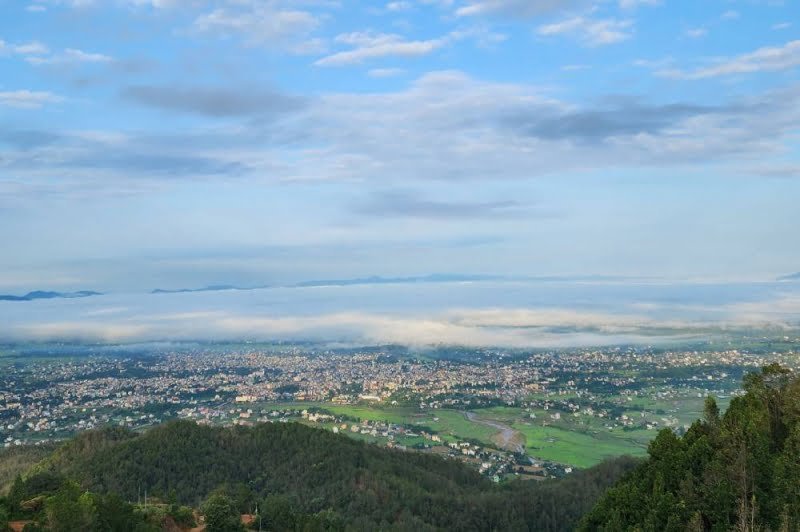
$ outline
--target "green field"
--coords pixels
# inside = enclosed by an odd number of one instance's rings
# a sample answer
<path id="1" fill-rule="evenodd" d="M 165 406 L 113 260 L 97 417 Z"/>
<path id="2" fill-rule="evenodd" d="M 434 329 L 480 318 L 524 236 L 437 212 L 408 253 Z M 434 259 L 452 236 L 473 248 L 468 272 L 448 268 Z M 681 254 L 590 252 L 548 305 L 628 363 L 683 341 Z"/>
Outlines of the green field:
<path id="1" fill-rule="evenodd" d="M 621 427 L 613 427 L 610 431 L 606 426 L 611 420 L 583 415 L 576 416 L 563 412 L 560 420 L 554 420 L 549 416 L 558 410 L 528 409 L 513 407 L 497 406 L 472 411 L 481 419 L 499 422 L 512 428 L 522 434 L 526 451 L 534 459 L 550 461 L 583 468 L 592 466 L 610 457 L 624 455 L 643 456 L 647 451 L 647 444 L 659 431 L 640 428 L 625 430 Z M 335 414 L 348 416 L 355 419 L 425 427 L 440 435 L 445 442 L 459 440 L 475 441 L 489 447 L 495 446 L 491 439 L 499 432 L 494 428 L 467 419 L 464 411 L 443 409 L 421 411 L 412 407 L 394 407 L 379 405 L 336 405 L 325 403 L 281 403 L 257 405 L 265 409 L 304 409 L 318 407 Z M 647 410 L 647 420 L 659 420 L 663 417 L 677 418 L 681 424 L 690 422 L 699 417 L 703 399 L 687 398 L 665 401 L 639 398 L 629 401 L 616 397 L 611 399 L 628 407 L 625 411 L 633 420 L 639 420 L 643 408 Z M 422 438 L 397 438 L 396 443 L 408 446 L 427 442 Z M 381 443 L 386 439 L 347 432 L 350 437 Z M 663 415 L 653 411 L 665 411 Z M 536 419 L 529 418 L 532 412 Z"/>
<path id="2" fill-rule="evenodd" d="M 443 435 L 455 436 L 461 439 L 478 441 L 486 445 L 491 445 L 491 439 L 498 431 L 481 424 L 473 422 L 467 419 L 463 411 L 447 410 L 436 410 L 430 417 L 431 420 L 428 425 L 433 429 Z M 432 419 L 437 417 L 438 421 Z"/>
<path id="3" fill-rule="evenodd" d="M 628 454 L 636 456 L 644 455 L 646 451 L 646 441 L 639 435 L 635 436 L 617 429 L 617 434 L 600 431 L 590 431 L 580 432 L 576 430 L 570 430 L 556 426 L 549 426 L 545 427 L 520 422 L 513 424 L 513 428 L 523 433 L 526 439 L 525 447 L 529 455 L 538 458 L 585 468 L 596 464 L 607 458 Z M 655 436 L 654 432 L 649 431 L 648 438 Z"/>

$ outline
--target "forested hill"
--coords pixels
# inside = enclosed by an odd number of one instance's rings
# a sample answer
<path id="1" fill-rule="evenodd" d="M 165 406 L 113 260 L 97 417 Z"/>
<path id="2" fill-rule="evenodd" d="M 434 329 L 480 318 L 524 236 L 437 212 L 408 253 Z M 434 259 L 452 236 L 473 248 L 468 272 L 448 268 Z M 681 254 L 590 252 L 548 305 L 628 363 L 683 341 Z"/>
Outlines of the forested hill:
<path id="1" fill-rule="evenodd" d="M 800 380 L 781 367 L 773 365 L 765 368 L 761 373 L 751 374 L 744 378 L 745 395 L 732 400 L 727 412 L 721 417 L 713 399 L 707 400 L 704 420 L 696 422 L 681 439 L 668 430 L 662 431 L 649 447 L 650 458 L 605 495 L 582 523 L 582 531 L 662 530 L 667 531 L 800 531 Z"/>
<path id="2" fill-rule="evenodd" d="M 73 479 L 81 489 L 72 488 L 63 498 L 72 501 L 83 489 L 101 495 L 96 508 L 104 508 L 106 494 L 118 494 L 122 500 L 136 502 L 146 490 L 150 497 L 198 508 L 208 504 L 209 494 L 226 494 L 241 513 L 249 513 L 258 503 L 261 508 L 283 508 L 280 513 L 287 521 L 283 528 L 309 529 L 398 530 L 572 530 L 605 489 L 634 467 L 631 458 L 610 462 L 559 481 L 538 482 L 530 481 L 495 485 L 461 463 L 419 453 L 390 450 L 298 424 L 265 424 L 252 427 L 216 428 L 175 421 L 140 435 L 116 428 L 84 433 L 54 452 L 13 485 L 7 503 L 11 514 L 22 519 L 24 504 L 42 494 L 45 506 Z"/>

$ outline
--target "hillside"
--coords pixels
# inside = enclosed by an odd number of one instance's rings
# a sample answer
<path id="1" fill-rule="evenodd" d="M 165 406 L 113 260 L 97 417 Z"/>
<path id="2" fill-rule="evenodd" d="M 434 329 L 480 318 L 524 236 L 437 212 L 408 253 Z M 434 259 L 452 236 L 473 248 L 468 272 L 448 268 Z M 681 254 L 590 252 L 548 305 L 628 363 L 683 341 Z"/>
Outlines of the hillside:
<path id="1" fill-rule="evenodd" d="M 5 495 L 16 477 L 23 474 L 36 464 L 51 455 L 55 449 L 55 444 L 48 444 L 35 446 L 32 445 L 13 447 L 6 449 L 0 450 L 0 496 Z"/>
<path id="2" fill-rule="evenodd" d="M 298 424 L 265 424 L 250 428 L 214 428 L 187 422 L 172 422 L 140 435 L 114 428 L 85 433 L 67 443 L 31 470 L 25 479 L 17 479 L 9 497 L 9 512 L 18 518 L 37 516 L 20 510 L 20 505 L 39 496 L 52 497 L 73 479 L 79 487 L 103 497 L 116 493 L 124 500 L 137 502 L 147 490 L 148 496 L 196 508 L 204 506 L 212 493 L 225 493 L 241 513 L 250 513 L 257 504 L 262 508 L 280 506 L 297 529 L 323 517 L 327 528 L 421 530 L 481 530 L 504 529 L 531 530 L 570 530 L 606 488 L 634 466 L 632 459 L 619 459 L 555 482 L 513 482 L 498 486 L 486 480 L 463 464 L 424 454 L 389 450 Z"/>
<path id="3" fill-rule="evenodd" d="M 705 420 L 695 422 L 681 439 L 668 430 L 662 431 L 649 447 L 649 459 L 608 492 L 580 525 L 586 531 L 660 530 L 671 531 L 767 531 L 800 530 L 800 380 L 781 367 L 773 365 L 758 373 L 745 376 L 744 383 L 745 395 L 733 399 L 726 413 L 721 418 L 714 399 L 707 400 Z"/>

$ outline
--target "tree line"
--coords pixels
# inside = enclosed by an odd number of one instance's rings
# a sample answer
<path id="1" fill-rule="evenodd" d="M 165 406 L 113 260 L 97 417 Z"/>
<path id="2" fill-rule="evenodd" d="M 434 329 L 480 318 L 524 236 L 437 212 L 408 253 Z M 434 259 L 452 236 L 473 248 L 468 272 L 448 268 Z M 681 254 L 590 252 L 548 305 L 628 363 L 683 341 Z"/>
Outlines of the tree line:
<path id="1" fill-rule="evenodd" d="M 760 372 L 746 375 L 743 380 L 744 395 L 734 398 L 725 414 L 721 415 L 714 398 L 707 398 L 704 419 L 696 421 L 681 438 L 669 430 L 662 430 L 649 446 L 649 458 L 605 494 L 581 523 L 580 530 L 587 531 L 729 531 L 800 531 L 800 380 L 788 370 L 777 365 L 769 365 Z"/>

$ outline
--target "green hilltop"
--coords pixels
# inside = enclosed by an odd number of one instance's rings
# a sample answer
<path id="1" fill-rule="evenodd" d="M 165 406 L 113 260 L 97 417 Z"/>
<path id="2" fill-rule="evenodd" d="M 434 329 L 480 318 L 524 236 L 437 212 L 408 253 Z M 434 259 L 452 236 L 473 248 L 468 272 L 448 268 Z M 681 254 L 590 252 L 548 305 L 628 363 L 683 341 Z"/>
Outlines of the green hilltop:
<path id="1" fill-rule="evenodd" d="M 181 420 L 160 426 L 141 434 L 117 428 L 86 432 L 66 443 L 14 482 L 4 503 L 9 518 L 32 520 L 52 530 L 64 529 L 61 522 L 78 523 L 81 530 L 130 530 L 188 521 L 189 507 L 218 514 L 221 508 L 236 518 L 216 530 L 225 530 L 237 523 L 239 514 L 251 514 L 260 507 L 265 530 L 571 530 L 604 490 L 635 464 L 632 459 L 621 458 L 557 481 L 519 481 L 497 485 L 460 462 L 425 454 L 387 449 L 296 423 L 261 424 L 254 427 L 208 427 Z M 156 518 L 143 512 L 142 501 L 146 492 L 153 513 L 156 500 L 166 505 Z M 123 514 L 128 516 L 121 528 L 109 528 L 108 515 Z M 211 532 L 215 527 L 205 518 Z"/>

